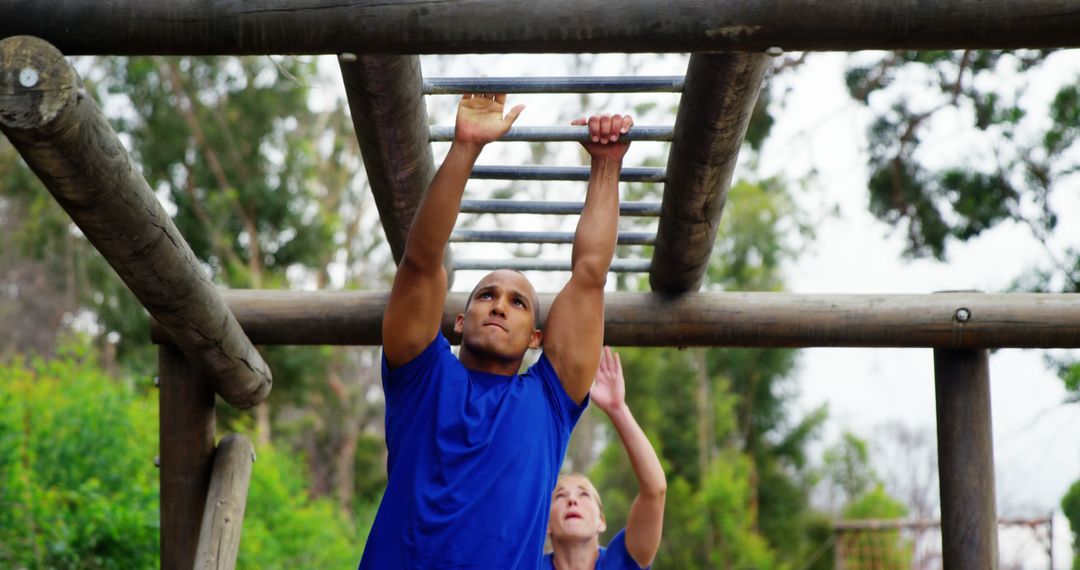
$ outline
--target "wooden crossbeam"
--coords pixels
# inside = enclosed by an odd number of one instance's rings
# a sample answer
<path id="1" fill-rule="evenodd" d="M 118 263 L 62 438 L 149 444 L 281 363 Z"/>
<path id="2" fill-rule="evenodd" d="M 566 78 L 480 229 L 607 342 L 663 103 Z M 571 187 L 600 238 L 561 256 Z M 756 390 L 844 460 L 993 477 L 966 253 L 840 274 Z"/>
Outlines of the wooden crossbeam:
<path id="1" fill-rule="evenodd" d="M 846 295 L 737 292 L 728 293 L 698 292 L 671 297 L 653 293 L 616 292 L 605 295 L 605 343 L 617 346 L 813 347 L 818 346 L 984 348 L 1080 348 L 1080 294 L 1019 294 L 942 293 L 927 295 Z M 318 292 L 233 290 L 224 292 L 225 299 L 251 338 L 260 344 L 301 345 L 380 345 L 381 324 L 388 294 L 383 292 Z M 451 330 L 453 316 L 464 309 L 465 293 L 450 294 L 443 320 L 443 332 L 454 342 L 459 342 Z M 554 295 L 541 293 L 541 307 L 550 307 Z M 155 342 L 163 337 L 153 326 Z"/>
<path id="2" fill-rule="evenodd" d="M 768 59 L 764 54 L 692 54 L 688 65 L 684 90 L 679 106 L 666 170 L 667 175 L 649 284 L 654 292 L 681 293 L 698 289 L 703 281 L 716 238 L 718 226 L 739 153 L 761 86 Z"/>
<path id="3" fill-rule="evenodd" d="M 436 53 L 591 52 L 660 52 L 763 51 L 774 46 L 790 51 L 815 50 L 1018 48 L 1080 47 L 1080 12 L 1062 0 L 942 0 L 931 2 L 899 2 L 892 0 L 731 0 L 723 2 L 700 0 L 669 0 L 660 7 L 654 0 L 623 0 L 615 6 L 601 0 L 546 0 L 542 2 L 379 0 L 247 0 L 240 2 L 193 0 L 6 0 L 0 3 L 0 37 L 21 34 L 37 35 L 52 42 L 69 55 L 200 54 Z"/>
<path id="4" fill-rule="evenodd" d="M 166 329 L 171 340 L 214 384 L 215 390 L 232 405 L 245 409 L 262 401 L 271 392 L 271 373 L 226 306 L 213 283 L 135 165 L 93 99 L 86 94 L 77 73 L 58 50 L 40 39 L 21 36 L 0 40 L 0 128 L 68 214 L 155 319 Z"/>

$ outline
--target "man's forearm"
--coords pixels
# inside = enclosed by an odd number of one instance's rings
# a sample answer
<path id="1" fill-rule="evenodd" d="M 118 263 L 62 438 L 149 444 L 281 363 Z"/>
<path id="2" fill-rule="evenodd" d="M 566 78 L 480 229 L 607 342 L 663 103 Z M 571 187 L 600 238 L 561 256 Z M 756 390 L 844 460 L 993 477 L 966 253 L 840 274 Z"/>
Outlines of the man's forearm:
<path id="1" fill-rule="evenodd" d="M 590 179 L 584 207 L 575 234 L 572 256 L 572 267 L 574 271 L 584 270 L 590 273 L 597 273 L 604 279 L 612 259 L 617 241 L 617 232 L 619 209 L 618 182 L 622 164 L 620 160 L 606 159 L 594 159 L 591 166 Z"/>
<path id="2" fill-rule="evenodd" d="M 410 262 L 434 266 L 441 266 L 444 252 L 458 215 L 465 185 L 483 146 L 478 144 L 454 142 L 442 164 L 436 173 L 419 206 L 408 234 L 405 255 Z"/>

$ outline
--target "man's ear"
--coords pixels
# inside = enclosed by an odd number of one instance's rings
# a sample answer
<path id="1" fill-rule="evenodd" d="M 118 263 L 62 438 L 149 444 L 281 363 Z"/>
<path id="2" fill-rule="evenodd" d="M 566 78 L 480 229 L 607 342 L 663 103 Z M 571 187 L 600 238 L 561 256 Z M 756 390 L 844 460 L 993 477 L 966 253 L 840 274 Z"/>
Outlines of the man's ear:
<path id="1" fill-rule="evenodd" d="M 464 314 L 460 313 L 455 316 L 455 322 L 453 330 L 456 333 L 460 334 L 463 332 Z"/>
<path id="2" fill-rule="evenodd" d="M 532 349 L 536 349 L 541 347 L 542 343 L 543 334 L 542 330 L 534 329 L 529 343 L 528 348 Z"/>

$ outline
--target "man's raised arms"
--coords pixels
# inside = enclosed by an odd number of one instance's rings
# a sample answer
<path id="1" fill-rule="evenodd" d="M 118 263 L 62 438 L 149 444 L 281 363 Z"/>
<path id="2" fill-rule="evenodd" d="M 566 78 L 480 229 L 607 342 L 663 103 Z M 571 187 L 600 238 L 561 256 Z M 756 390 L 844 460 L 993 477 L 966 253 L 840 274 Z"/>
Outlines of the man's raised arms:
<path id="1" fill-rule="evenodd" d="M 421 201 L 409 231 L 403 256 L 396 273 L 383 321 L 383 347 L 387 361 L 391 367 L 401 366 L 420 354 L 435 337 L 440 327 L 448 285 L 447 274 L 442 265 L 445 250 L 458 215 L 464 188 L 476 160 L 484 146 L 506 133 L 524 107 L 516 106 L 504 116 L 505 94 L 465 94 L 458 106 L 454 142 Z"/>

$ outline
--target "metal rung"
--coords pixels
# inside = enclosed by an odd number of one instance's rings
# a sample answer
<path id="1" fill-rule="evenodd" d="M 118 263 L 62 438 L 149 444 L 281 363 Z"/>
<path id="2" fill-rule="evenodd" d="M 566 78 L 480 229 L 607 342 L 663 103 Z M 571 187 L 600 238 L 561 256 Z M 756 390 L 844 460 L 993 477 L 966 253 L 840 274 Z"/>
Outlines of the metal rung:
<path id="1" fill-rule="evenodd" d="M 530 270 L 549 271 L 570 271 L 570 262 L 566 260 L 549 260 L 516 258 L 501 260 L 454 260 L 454 270 L 481 270 L 490 271 L 498 269 L 510 269 L 522 271 Z M 647 273 L 651 265 L 651 261 L 643 260 L 614 259 L 609 271 L 619 273 Z"/>
<path id="2" fill-rule="evenodd" d="M 684 76 L 657 76 L 637 77 L 599 76 L 593 77 L 580 76 L 576 77 L 454 77 L 425 79 L 423 83 L 423 94 L 451 94 L 476 93 L 611 93 L 664 92 L 681 93 L 684 87 Z"/>
<path id="3" fill-rule="evenodd" d="M 459 243 L 472 242 L 495 243 L 537 243 L 568 244 L 573 243 L 574 232 L 537 231 L 477 230 L 454 230 L 449 241 Z M 654 233 L 642 232 L 619 232 L 617 244 L 622 245 L 654 245 L 656 237 Z"/>
<path id="4" fill-rule="evenodd" d="M 528 166 L 512 166 L 478 165 L 473 168 L 470 178 L 477 179 L 520 180 L 563 181 L 588 181 L 590 172 L 590 167 Z M 621 169 L 620 176 L 620 181 L 627 182 L 657 182 L 661 183 L 666 181 L 666 173 L 665 168 L 626 167 Z"/>
<path id="5" fill-rule="evenodd" d="M 493 199 L 489 200 L 462 200 L 460 213 L 523 214 L 563 215 L 574 215 L 582 212 L 584 204 L 580 202 L 519 201 L 519 200 Z M 620 202 L 620 216 L 655 217 L 660 215 L 661 204 L 648 202 Z"/>
<path id="6" fill-rule="evenodd" d="M 540 142 L 556 142 L 563 141 L 586 142 L 590 141 L 588 127 L 582 126 L 567 126 L 565 127 L 520 127 L 512 128 L 498 140 L 506 142 L 515 141 Z M 621 135 L 620 140 L 631 141 L 671 141 L 673 137 L 673 127 L 667 126 L 633 126 L 628 133 Z M 430 131 L 429 142 L 452 142 L 454 137 L 454 127 L 446 126 L 431 126 Z"/>

